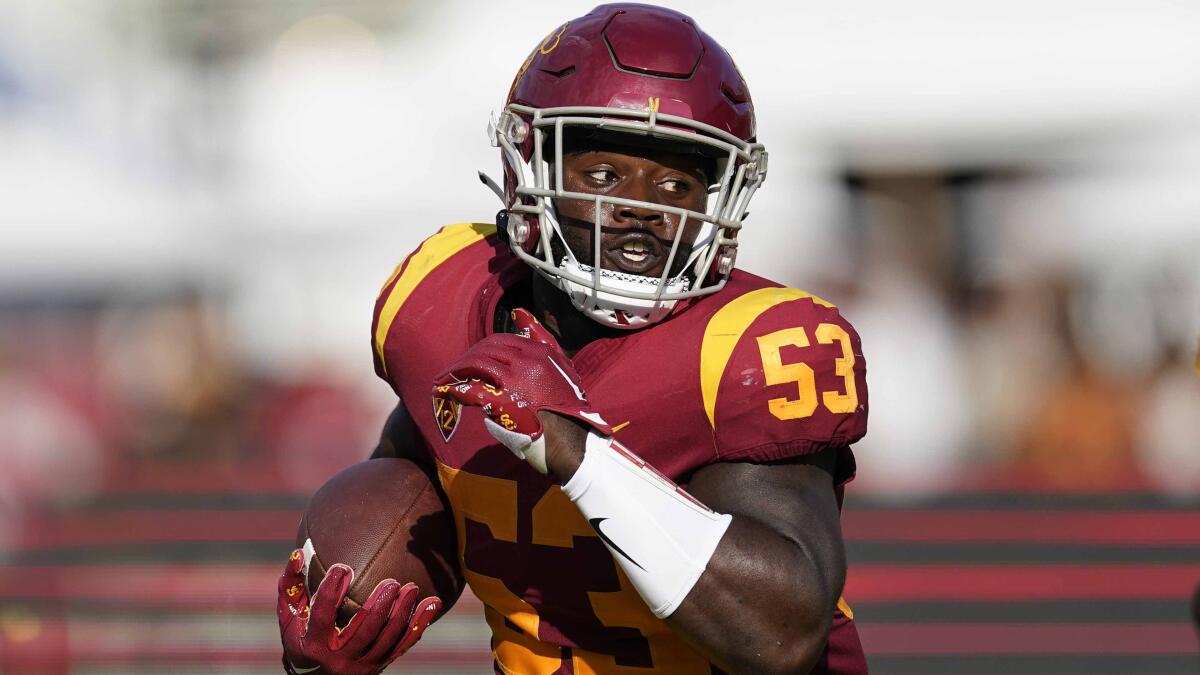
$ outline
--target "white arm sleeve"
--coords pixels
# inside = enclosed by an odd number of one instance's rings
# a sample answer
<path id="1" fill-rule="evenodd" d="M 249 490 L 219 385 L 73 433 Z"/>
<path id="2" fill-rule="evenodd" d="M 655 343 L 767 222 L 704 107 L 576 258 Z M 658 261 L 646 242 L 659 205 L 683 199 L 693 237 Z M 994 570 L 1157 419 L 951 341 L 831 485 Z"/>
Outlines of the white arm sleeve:
<path id="1" fill-rule="evenodd" d="M 652 612 L 659 618 L 665 618 L 675 611 L 700 577 L 730 522 L 731 516 L 712 511 L 616 441 L 593 432 L 588 434 L 584 459 L 575 474 L 561 489 L 575 503 L 605 544 Z"/>

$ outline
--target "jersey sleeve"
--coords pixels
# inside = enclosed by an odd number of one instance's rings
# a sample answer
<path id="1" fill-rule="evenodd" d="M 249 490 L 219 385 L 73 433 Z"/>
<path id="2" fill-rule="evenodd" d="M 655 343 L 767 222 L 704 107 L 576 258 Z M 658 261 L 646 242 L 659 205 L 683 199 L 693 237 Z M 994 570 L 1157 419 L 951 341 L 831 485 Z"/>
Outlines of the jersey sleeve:
<path id="1" fill-rule="evenodd" d="M 374 369 L 377 376 L 389 384 L 399 396 L 399 387 L 392 375 L 395 371 L 394 367 L 389 371 L 386 354 L 388 343 L 392 338 L 389 324 L 395 319 L 395 312 L 388 309 L 388 301 L 396 290 L 396 286 L 412 257 L 411 253 L 395 268 L 384 284 L 375 301 L 371 326 L 371 339 Z"/>
<path id="2" fill-rule="evenodd" d="M 417 361 L 449 362 L 451 355 L 440 353 L 446 349 L 465 349 L 468 322 L 464 318 L 479 304 L 475 292 L 481 281 L 493 275 L 491 260 L 495 252 L 495 224 L 461 223 L 444 227 L 425 240 L 397 266 L 382 287 L 375 303 L 371 327 L 375 372 L 403 398 L 401 380 L 417 370 L 422 378 L 428 373 L 412 367 Z M 410 329 L 418 324 L 422 329 L 418 335 Z M 430 377 L 419 381 L 422 387 L 428 384 Z"/>
<path id="3" fill-rule="evenodd" d="M 726 461 L 773 461 L 817 452 L 829 448 L 846 448 L 865 434 L 868 410 L 865 361 L 859 336 L 833 305 L 799 290 L 784 288 L 763 288 L 741 295 L 718 310 L 709 321 L 701 351 L 702 396 L 719 458 Z M 852 457 L 848 457 L 846 469 L 852 471 Z"/>

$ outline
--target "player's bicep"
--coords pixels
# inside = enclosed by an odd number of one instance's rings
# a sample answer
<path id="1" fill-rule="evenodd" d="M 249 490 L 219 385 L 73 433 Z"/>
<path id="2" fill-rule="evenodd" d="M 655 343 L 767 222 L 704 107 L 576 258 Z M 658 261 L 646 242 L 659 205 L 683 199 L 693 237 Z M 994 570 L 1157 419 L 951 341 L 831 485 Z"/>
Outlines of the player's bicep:
<path id="1" fill-rule="evenodd" d="M 835 486 L 835 478 L 842 453 L 840 448 L 829 449 L 772 463 L 721 462 L 703 467 L 694 474 L 687 488 L 692 495 L 717 512 L 730 514 L 736 519 L 750 519 L 797 547 L 821 573 L 834 600 L 844 582 L 846 565 Z"/>
<path id="2" fill-rule="evenodd" d="M 718 462 L 701 468 L 695 472 L 687 486 L 688 492 L 716 511 L 755 519 L 788 538 L 808 529 L 799 521 L 810 519 L 837 523 L 838 515 L 834 478 L 837 471 L 838 449 L 832 448 L 819 452 L 769 463 L 741 462 Z"/>

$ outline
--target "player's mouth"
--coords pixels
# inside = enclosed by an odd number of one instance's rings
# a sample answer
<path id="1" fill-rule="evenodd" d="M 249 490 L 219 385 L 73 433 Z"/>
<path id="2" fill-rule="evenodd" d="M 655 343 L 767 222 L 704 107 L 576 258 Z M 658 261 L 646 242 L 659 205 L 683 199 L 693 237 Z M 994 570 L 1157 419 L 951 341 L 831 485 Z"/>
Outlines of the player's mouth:
<path id="1" fill-rule="evenodd" d="M 667 250 L 657 238 L 645 231 L 635 231 L 617 236 L 606 242 L 604 254 L 616 269 L 627 273 L 641 275 L 660 266 L 665 259 Z"/>

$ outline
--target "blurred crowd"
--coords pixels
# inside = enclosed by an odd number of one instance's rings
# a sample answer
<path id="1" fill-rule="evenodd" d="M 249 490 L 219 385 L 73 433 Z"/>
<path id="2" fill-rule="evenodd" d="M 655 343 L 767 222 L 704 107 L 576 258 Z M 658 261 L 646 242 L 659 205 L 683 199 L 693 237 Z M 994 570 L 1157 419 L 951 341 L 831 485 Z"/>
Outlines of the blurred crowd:
<path id="1" fill-rule="evenodd" d="M 0 429 L 5 429 L 0 464 L 0 545 L 29 509 L 80 506 L 105 493 L 134 489 L 219 493 L 230 491 L 308 494 L 339 469 L 370 454 L 385 411 L 372 401 L 363 382 L 349 383 L 332 368 L 318 362 L 286 375 L 264 375 L 242 361 L 231 347 L 228 321 L 219 304 L 188 291 L 152 297 L 38 298 L 0 310 Z"/>
<path id="2" fill-rule="evenodd" d="M 1129 249 L 1114 255 L 1044 256 L 1047 236 L 1005 219 L 1006 199 L 1021 199 L 1021 184 L 1044 182 L 1045 178 L 984 175 L 876 176 L 849 179 L 848 235 L 855 243 L 855 274 L 846 278 L 846 310 L 863 335 L 872 405 L 870 433 L 862 445 L 860 488 L 896 496 L 928 494 L 961 487 L 1022 487 L 1075 491 L 1145 490 L 1193 497 L 1200 488 L 1200 372 L 1196 365 L 1200 322 L 1200 260 L 1194 243 L 1144 254 Z"/>

